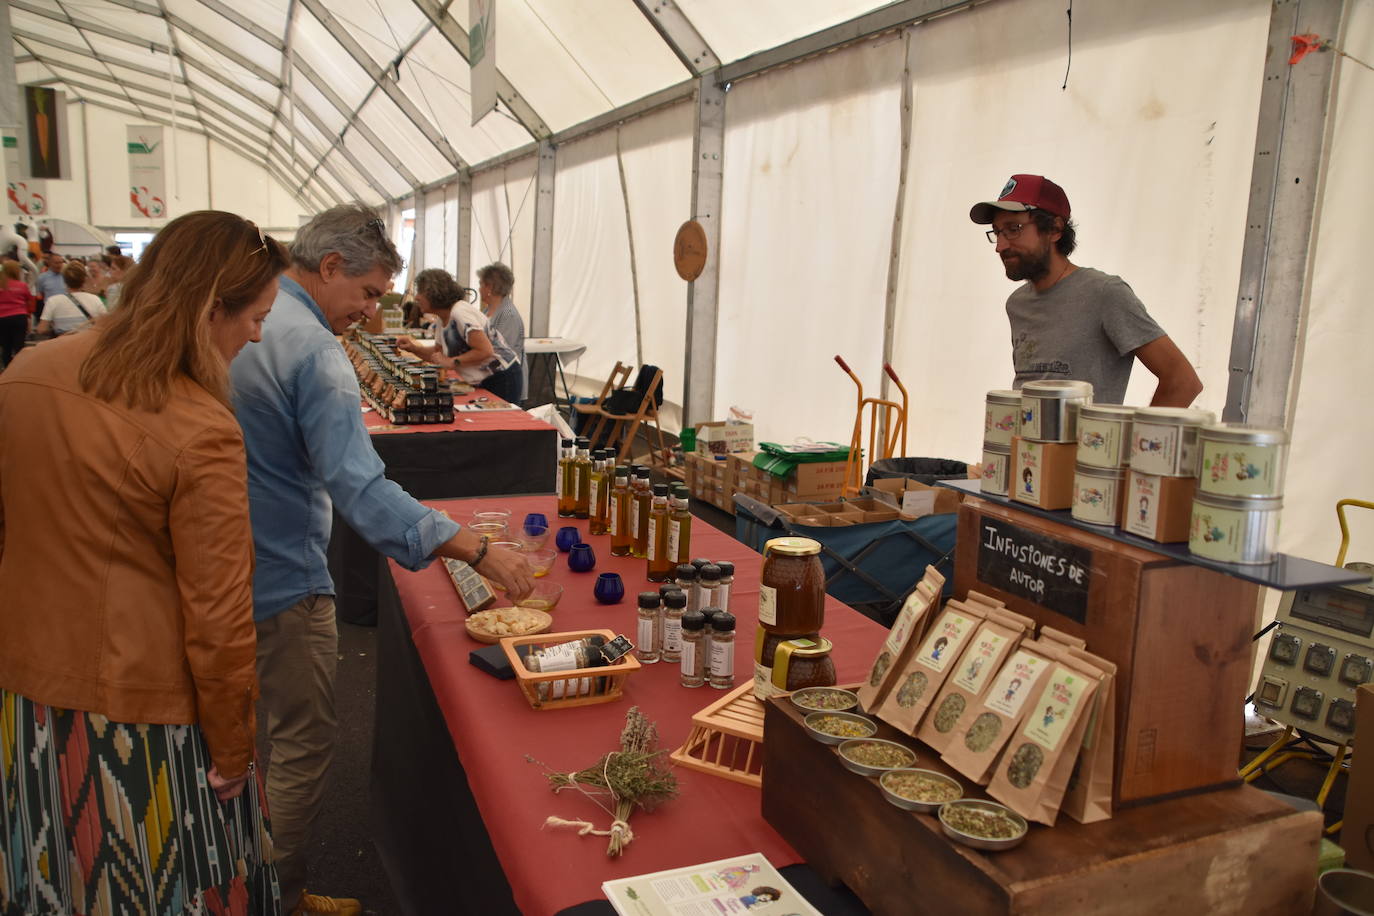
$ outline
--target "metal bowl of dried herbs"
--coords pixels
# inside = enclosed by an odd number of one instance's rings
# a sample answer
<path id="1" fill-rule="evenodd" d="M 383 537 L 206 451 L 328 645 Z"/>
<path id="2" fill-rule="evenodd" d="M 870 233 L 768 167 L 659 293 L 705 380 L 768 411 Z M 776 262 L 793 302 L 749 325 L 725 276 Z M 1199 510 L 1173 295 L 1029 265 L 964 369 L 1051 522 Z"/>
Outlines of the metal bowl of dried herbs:
<path id="1" fill-rule="evenodd" d="M 889 771 L 882 774 L 879 782 L 885 796 L 890 803 L 902 809 L 926 813 L 935 813 L 944 803 L 961 798 L 963 791 L 961 784 L 951 777 L 931 770 L 910 768 Z"/>
<path id="2" fill-rule="evenodd" d="M 1002 805 L 991 801 L 972 799 L 960 799 L 943 804 L 939 811 L 939 818 L 945 834 L 956 841 L 973 848 L 989 851 L 999 851 L 1009 849 L 1017 845 L 1025 838 L 1028 828 L 1027 821 L 1020 815 Z"/>
<path id="3" fill-rule="evenodd" d="M 847 740 L 840 744 L 837 749 L 842 764 L 851 771 L 866 776 L 877 776 L 889 770 L 913 767 L 916 762 L 916 753 L 909 748 L 896 742 L 881 739 L 861 738 Z"/>
<path id="4" fill-rule="evenodd" d="M 849 739 L 870 737 L 876 733 L 877 727 L 873 721 L 861 715 L 843 712 L 813 712 L 804 717 L 804 723 L 813 739 L 829 745 L 838 745 Z"/>
<path id="5" fill-rule="evenodd" d="M 806 712 L 823 711 L 836 712 L 856 709 L 859 704 L 858 695 L 851 691 L 832 687 L 811 687 L 798 690 L 790 694 L 793 704 Z"/>

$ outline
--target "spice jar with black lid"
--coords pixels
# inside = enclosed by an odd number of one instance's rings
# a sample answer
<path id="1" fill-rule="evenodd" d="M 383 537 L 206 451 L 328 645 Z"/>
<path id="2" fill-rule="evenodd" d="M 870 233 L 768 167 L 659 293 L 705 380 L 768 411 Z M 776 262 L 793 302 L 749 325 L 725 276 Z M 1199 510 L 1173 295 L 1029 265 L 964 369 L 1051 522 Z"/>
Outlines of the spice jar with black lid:
<path id="1" fill-rule="evenodd" d="M 681 634 L 681 620 L 686 610 L 687 602 L 686 594 L 675 588 L 662 595 L 662 644 L 660 654 L 661 659 L 666 662 L 676 662 L 680 660 L 682 643 Z"/>
<path id="2" fill-rule="evenodd" d="M 662 613 L 659 593 L 655 591 L 639 593 L 637 601 L 637 609 L 638 623 L 635 656 L 643 664 L 653 664 L 659 662 L 662 627 Z"/>
<path id="3" fill-rule="evenodd" d="M 725 690 L 734 688 L 735 617 L 727 612 L 718 609 L 712 620 L 712 634 L 709 683 L 713 688 Z"/>
<path id="4" fill-rule="evenodd" d="M 705 616 L 700 610 L 688 610 L 681 617 L 681 635 L 680 682 L 682 686 L 693 688 L 702 686 L 706 683 L 707 673 L 707 657 L 703 649 L 703 634 L 705 626 Z"/>

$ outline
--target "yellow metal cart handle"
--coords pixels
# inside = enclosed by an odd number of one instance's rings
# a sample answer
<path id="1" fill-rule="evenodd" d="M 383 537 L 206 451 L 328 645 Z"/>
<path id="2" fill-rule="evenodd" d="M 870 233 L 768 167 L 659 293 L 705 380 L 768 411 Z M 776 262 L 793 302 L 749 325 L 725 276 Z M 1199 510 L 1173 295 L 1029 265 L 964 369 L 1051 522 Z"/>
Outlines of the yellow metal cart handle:
<path id="1" fill-rule="evenodd" d="M 1336 508 L 1341 535 L 1340 547 L 1334 565 L 1340 567 L 1344 565 L 1350 538 L 1349 530 L 1344 511 L 1346 506 L 1354 506 L 1367 509 L 1374 510 L 1374 502 L 1354 499 L 1342 499 L 1336 504 Z"/>

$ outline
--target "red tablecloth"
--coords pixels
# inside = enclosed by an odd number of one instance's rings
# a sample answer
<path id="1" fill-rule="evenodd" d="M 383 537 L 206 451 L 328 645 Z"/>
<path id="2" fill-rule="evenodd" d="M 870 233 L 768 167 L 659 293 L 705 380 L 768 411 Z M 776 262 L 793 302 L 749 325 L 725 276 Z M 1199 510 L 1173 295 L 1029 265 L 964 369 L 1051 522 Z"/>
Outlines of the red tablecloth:
<path id="1" fill-rule="evenodd" d="M 493 410 L 455 411 L 455 422 L 444 424 L 417 424 L 393 425 L 374 410 L 364 411 L 364 421 L 371 435 L 476 431 L 547 430 L 554 428 L 521 409 L 512 409 L 508 410 Z M 473 402 L 476 398 L 484 396 L 491 402 L 501 404 L 506 402 L 481 390 L 463 395 L 454 395 L 455 406 Z"/>
<path id="2" fill-rule="evenodd" d="M 441 563 L 413 574 L 392 563 L 391 570 L 418 650 L 492 840 L 520 908 L 528 914 L 549 914 L 599 896 L 602 881 L 752 852 L 762 852 L 777 866 L 799 862 L 799 855 L 760 817 L 758 789 L 679 766 L 680 797 L 651 813 L 636 812 L 629 821 L 636 837 L 619 860 L 605 857 L 606 839 L 541 827 L 548 815 L 591 821 L 604 830 L 612 818 L 571 789 L 555 796 L 548 787 L 543 768 L 525 760 L 527 754 L 557 770 L 579 770 L 616 747 L 627 709 L 637 704 L 657 725 L 663 747 L 680 747 L 691 729 L 691 716 L 723 695 L 710 687 L 681 688 L 676 663 L 651 664 L 630 676 L 621 701 L 570 709 L 543 711 L 531 709 L 514 681 L 499 681 L 470 666 L 467 653 L 481 646 L 465 634 L 463 613 Z M 609 537 L 586 535 L 586 522 L 557 518 L 553 496 L 431 501 L 459 520 L 482 508 L 508 508 L 517 521 L 533 510 L 546 513 L 552 525 L 575 524 L 596 550 L 597 570 L 583 574 L 570 572 L 561 553 L 550 577 L 565 586 L 564 598 L 554 611 L 554 631 L 605 627 L 634 638 L 636 592 L 658 588 L 645 578 L 645 560 L 609 556 Z M 738 620 L 735 669 L 737 684 L 751 678 L 761 556 L 697 519 L 693 529 L 692 555 L 735 562 L 737 574 L 729 608 Z M 863 678 L 887 630 L 839 602 L 828 600 L 824 635 L 834 643 L 833 658 L 842 684 Z M 626 601 L 616 606 L 599 606 L 591 595 L 597 572 L 618 571 L 625 581 Z"/>

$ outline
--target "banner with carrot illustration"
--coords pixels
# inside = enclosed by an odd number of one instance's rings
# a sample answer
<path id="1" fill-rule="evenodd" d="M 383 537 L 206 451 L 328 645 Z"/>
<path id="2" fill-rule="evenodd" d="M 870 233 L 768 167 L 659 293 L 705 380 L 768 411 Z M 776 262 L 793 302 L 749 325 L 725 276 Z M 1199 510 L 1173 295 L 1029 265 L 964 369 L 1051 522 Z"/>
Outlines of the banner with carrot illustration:
<path id="1" fill-rule="evenodd" d="M 166 178 L 162 127 L 155 125 L 128 125 L 126 138 L 129 167 L 129 176 L 131 216 L 153 219 L 166 217 Z"/>
<path id="2" fill-rule="evenodd" d="M 71 177 L 66 140 L 65 94 L 47 87 L 26 85 L 23 90 L 29 157 L 27 178 L 48 179 L 66 179 Z"/>

